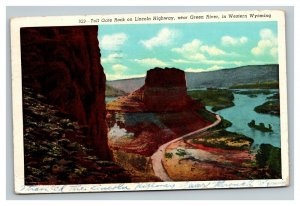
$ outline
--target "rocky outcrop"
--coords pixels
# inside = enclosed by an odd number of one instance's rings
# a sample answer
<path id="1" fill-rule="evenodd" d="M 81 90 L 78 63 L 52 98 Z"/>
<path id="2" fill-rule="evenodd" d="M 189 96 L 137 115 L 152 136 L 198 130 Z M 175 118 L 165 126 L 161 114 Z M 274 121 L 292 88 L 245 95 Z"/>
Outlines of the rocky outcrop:
<path id="1" fill-rule="evenodd" d="M 187 90 L 184 71 L 175 68 L 169 69 L 170 68 L 163 69 L 159 68 L 155 68 L 148 71 L 147 72 L 144 89 L 144 93 L 143 100 L 148 111 L 158 112 L 167 111 L 179 111 L 185 109 L 187 105 L 188 101 L 187 94 Z"/>
<path id="2" fill-rule="evenodd" d="M 105 110 L 105 77 L 102 66 L 100 64 L 100 54 L 97 37 L 98 33 L 98 26 L 71 26 L 69 27 L 49 27 L 21 28 L 21 50 L 23 86 L 33 89 L 34 92 L 43 94 L 47 99 L 48 103 L 55 105 L 62 111 L 70 114 L 72 118 L 77 121 L 81 127 L 85 127 L 87 131 L 88 140 L 95 148 L 99 156 L 103 159 L 108 159 L 110 155 L 107 144 L 107 128 L 105 120 L 106 111 Z"/>
<path id="3" fill-rule="evenodd" d="M 174 68 L 155 68 L 148 71 L 147 70 L 147 74 L 144 86 L 127 96 L 118 99 L 114 101 L 107 104 L 107 109 L 113 111 L 136 112 L 177 112 L 187 110 L 193 110 L 203 107 L 198 103 L 197 103 L 190 98 L 187 94 L 187 90 L 185 76 L 184 71 Z"/>
<path id="4" fill-rule="evenodd" d="M 120 151 L 137 154 L 149 157 L 163 144 L 176 138 L 203 128 L 212 123 L 201 114 L 198 110 L 203 109 L 203 105 L 198 102 L 191 99 L 187 94 L 186 82 L 184 72 L 178 69 L 172 68 L 155 68 L 148 71 L 145 83 L 142 87 L 130 94 L 119 98 L 107 104 L 107 112 L 108 110 L 107 120 L 110 130 L 108 135 L 110 148 L 114 151 Z"/>

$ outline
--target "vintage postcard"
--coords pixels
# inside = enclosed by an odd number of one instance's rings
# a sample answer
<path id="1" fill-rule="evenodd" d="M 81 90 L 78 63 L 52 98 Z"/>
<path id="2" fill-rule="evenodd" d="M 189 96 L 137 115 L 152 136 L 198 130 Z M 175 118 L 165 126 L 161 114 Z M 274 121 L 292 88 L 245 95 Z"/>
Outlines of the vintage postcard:
<path id="1" fill-rule="evenodd" d="M 11 19 L 11 43 L 12 65 L 14 157 L 15 190 L 17 194 L 38 193 L 133 191 L 192 189 L 258 187 L 271 187 L 288 186 L 289 180 L 285 32 L 285 19 L 283 11 L 271 10 L 211 12 L 193 13 L 167 13 L 42 17 L 24 17 Z"/>

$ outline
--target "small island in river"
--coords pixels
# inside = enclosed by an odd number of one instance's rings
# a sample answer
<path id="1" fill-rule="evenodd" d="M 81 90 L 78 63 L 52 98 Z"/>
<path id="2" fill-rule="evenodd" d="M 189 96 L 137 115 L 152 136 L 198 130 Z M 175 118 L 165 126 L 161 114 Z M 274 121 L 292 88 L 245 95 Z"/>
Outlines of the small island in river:
<path id="1" fill-rule="evenodd" d="M 273 132 L 272 127 L 269 123 L 268 127 L 265 126 L 264 123 L 259 123 L 258 126 L 255 122 L 255 120 L 252 120 L 252 121 L 248 123 L 248 126 L 251 128 L 253 128 L 260 131 L 265 132 Z"/>

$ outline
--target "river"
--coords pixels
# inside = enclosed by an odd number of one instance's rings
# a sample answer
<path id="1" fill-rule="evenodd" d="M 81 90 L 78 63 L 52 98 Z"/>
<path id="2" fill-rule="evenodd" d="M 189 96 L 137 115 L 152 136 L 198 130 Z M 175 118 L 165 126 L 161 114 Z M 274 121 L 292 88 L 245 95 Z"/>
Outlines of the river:
<path id="1" fill-rule="evenodd" d="M 263 114 L 255 112 L 254 109 L 257 106 L 262 104 L 267 101 L 266 98 L 274 94 L 266 95 L 262 94 L 258 94 L 257 97 L 250 97 L 246 95 L 238 94 L 234 94 L 234 102 L 235 106 L 214 112 L 218 114 L 224 118 L 232 122 L 232 126 L 226 129 L 228 131 L 240 133 L 245 135 L 255 140 L 253 144 L 254 147 L 263 143 L 267 143 L 280 148 L 280 118 L 277 116 L 267 114 Z M 255 120 L 256 124 L 264 123 L 267 127 L 270 123 L 274 132 L 262 132 L 258 130 L 249 127 L 248 124 L 251 120 Z M 211 106 L 206 108 L 211 111 Z"/>

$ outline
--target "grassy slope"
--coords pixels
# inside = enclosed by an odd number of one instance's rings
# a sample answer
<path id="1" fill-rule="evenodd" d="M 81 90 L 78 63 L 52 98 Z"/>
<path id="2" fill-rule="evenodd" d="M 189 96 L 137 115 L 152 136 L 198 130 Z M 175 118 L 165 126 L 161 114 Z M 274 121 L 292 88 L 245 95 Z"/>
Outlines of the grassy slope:
<path id="1" fill-rule="evenodd" d="M 217 148 L 228 149 L 235 149 L 239 150 L 248 149 L 251 145 L 253 143 L 253 139 L 237 133 L 231 132 L 224 130 L 217 130 L 209 132 L 201 136 L 201 138 L 196 138 L 191 141 L 196 144 L 201 144 L 205 146 Z"/>
<path id="2" fill-rule="evenodd" d="M 188 95 L 189 95 L 194 99 L 201 102 L 202 103 L 207 106 L 212 106 L 212 110 L 215 111 L 234 106 L 234 102 L 233 104 L 234 97 L 232 91 L 224 89 L 208 89 L 206 90 L 188 91 Z"/>

